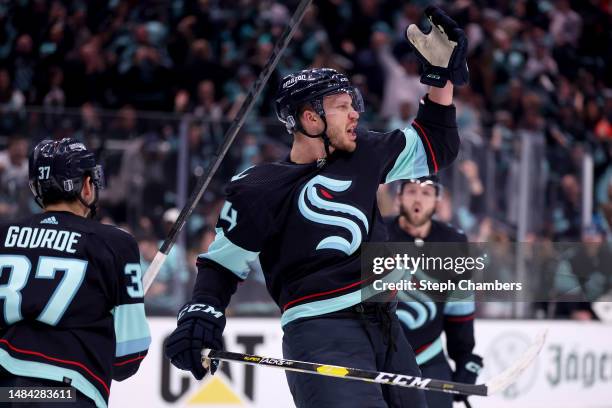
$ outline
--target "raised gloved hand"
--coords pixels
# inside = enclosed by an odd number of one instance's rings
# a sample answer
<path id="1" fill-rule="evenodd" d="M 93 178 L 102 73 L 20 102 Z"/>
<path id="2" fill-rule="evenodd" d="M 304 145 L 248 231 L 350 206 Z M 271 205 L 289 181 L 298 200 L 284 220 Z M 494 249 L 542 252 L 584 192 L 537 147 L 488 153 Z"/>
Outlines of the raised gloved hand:
<path id="1" fill-rule="evenodd" d="M 452 376 L 452 381 L 470 384 L 475 384 L 478 376 L 483 366 L 483 359 L 479 356 L 475 354 L 471 354 L 465 359 L 456 362 L 456 369 Z M 468 400 L 466 395 L 454 395 L 454 400 L 459 402 Z"/>
<path id="2" fill-rule="evenodd" d="M 164 353 L 177 368 L 190 371 L 196 379 L 201 380 L 209 371 L 203 367 L 201 360 L 201 352 L 203 348 L 208 348 L 218 350 L 222 349 L 222 334 L 226 324 L 226 320 L 223 312 L 213 306 L 205 304 L 189 302 L 182 307 L 178 314 L 177 321 L 177 327 L 166 340 L 164 346 Z M 219 364 L 219 360 L 211 360 L 210 369 L 211 376 L 215 372 Z"/>
<path id="3" fill-rule="evenodd" d="M 449 79 L 454 85 L 465 85 L 469 79 L 469 74 L 466 60 L 467 54 L 467 38 L 463 30 L 458 27 L 457 23 L 453 20 L 440 9 L 434 6 L 430 6 L 424 11 L 431 24 L 431 30 L 425 35 L 415 24 L 411 24 L 406 31 L 407 38 L 423 67 L 421 82 L 428 85 L 443 88 Z"/>

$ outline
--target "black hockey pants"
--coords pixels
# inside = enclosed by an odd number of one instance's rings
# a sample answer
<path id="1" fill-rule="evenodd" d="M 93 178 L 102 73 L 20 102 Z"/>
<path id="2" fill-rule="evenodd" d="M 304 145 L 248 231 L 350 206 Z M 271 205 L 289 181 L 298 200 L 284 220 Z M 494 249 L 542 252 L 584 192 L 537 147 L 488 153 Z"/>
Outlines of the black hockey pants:
<path id="1" fill-rule="evenodd" d="M 290 359 L 417 376 L 421 375 L 412 349 L 405 337 L 395 314 L 395 305 L 381 304 L 361 304 L 342 311 L 312 318 L 301 319 L 290 323 L 284 327 L 283 352 L 285 358 Z M 360 381 L 343 379 L 286 371 L 289 387 L 297 408 L 427 408 L 424 392 L 420 390 L 388 385 L 371 384 Z"/>
<path id="2" fill-rule="evenodd" d="M 452 371 L 443 353 L 440 353 L 440 355 L 436 356 L 433 360 L 420 366 L 423 376 L 429 378 L 433 378 L 441 380 L 451 381 L 452 377 Z M 448 393 L 436 392 L 426 392 L 426 397 L 429 408 L 452 408 L 453 404 L 453 395 Z"/>

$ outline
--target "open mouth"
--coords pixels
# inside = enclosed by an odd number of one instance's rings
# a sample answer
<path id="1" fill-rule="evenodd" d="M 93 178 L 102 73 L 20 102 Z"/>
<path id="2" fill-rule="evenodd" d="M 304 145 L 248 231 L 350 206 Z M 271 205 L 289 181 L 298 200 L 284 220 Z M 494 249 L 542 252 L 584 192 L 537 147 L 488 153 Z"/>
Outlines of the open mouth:
<path id="1" fill-rule="evenodd" d="M 347 129 L 347 133 L 348 135 L 350 140 L 356 140 L 357 135 L 356 137 L 355 127 L 351 127 Z"/>

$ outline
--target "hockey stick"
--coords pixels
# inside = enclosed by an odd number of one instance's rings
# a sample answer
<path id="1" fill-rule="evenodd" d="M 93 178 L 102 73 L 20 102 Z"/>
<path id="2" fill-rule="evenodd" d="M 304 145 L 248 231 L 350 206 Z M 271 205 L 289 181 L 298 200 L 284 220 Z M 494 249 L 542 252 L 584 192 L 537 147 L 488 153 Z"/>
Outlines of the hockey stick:
<path id="1" fill-rule="evenodd" d="M 209 364 L 208 359 L 238 362 L 246 364 L 279 368 L 286 370 L 362 381 L 381 384 L 393 385 L 412 388 L 419 388 L 424 390 L 466 395 L 489 396 L 503 390 L 516 381 L 521 374 L 532 364 L 543 346 L 546 336 L 546 331 L 542 331 L 535 340 L 514 364 L 495 377 L 483 384 L 470 384 L 397 374 L 330 365 L 283 359 L 271 358 L 253 355 L 207 349 L 202 350 L 202 363 L 207 368 Z"/>
<path id="2" fill-rule="evenodd" d="M 288 45 L 312 0 L 301 0 L 286 28 L 277 42 L 269 59 L 247 95 L 231 126 L 226 133 L 224 140 L 207 169 L 199 178 L 196 186 L 188 201 L 181 211 L 179 216 L 165 240 L 146 271 L 143 278 L 144 291 L 147 292 L 185 224 L 219 167 L 224 157 L 228 151 L 272 73 L 276 67 L 281 56 Z"/>

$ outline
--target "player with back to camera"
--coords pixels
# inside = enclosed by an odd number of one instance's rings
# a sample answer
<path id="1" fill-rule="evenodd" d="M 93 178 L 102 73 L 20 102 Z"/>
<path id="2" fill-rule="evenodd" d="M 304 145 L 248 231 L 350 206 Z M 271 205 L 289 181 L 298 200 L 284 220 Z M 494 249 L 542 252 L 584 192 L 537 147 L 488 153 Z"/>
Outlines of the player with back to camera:
<path id="1" fill-rule="evenodd" d="M 473 298 L 456 297 L 445 302 L 434 301 L 421 291 L 405 291 L 399 295 L 397 314 L 404 332 L 416 355 L 416 359 L 424 377 L 474 384 L 483 365 L 482 358 L 472 352 L 475 345 L 473 322 L 475 309 Z M 442 188 L 436 175 L 402 181 L 398 196 L 400 201 L 400 215 L 388 220 L 388 241 L 393 242 L 402 242 L 433 243 L 432 251 L 436 250 L 435 243 L 467 243 L 466 235 L 449 224 L 433 219 Z M 453 404 L 453 394 L 428 392 L 426 396 L 429 407 L 442 408 L 450 408 Z M 446 336 L 446 347 L 449 357 L 455 362 L 456 370 L 452 372 L 444 354 L 442 336 L 443 331 Z M 443 253 L 437 252 L 438 256 L 446 256 L 453 252 L 464 250 L 457 246 L 441 247 Z M 432 274 L 421 275 L 417 273 L 417 279 L 433 280 Z M 457 394 L 454 399 L 458 401 L 463 401 L 468 397 Z"/>
<path id="2" fill-rule="evenodd" d="M 138 245 L 131 235 L 113 226 L 104 225 L 91 219 L 95 213 L 99 189 L 103 188 L 103 173 L 94 156 L 82 143 L 74 139 L 66 138 L 58 141 L 44 140 L 35 147 L 29 159 L 30 187 L 38 204 L 45 212 L 0 227 L 0 298 L 3 311 L 0 315 L 0 387 L 75 387 L 76 402 L 53 403 L 43 402 L 26 406 L 91 407 L 107 407 L 112 379 L 121 381 L 135 374 L 150 345 L 150 333 L 145 316 Z M 15 402 L 14 407 L 23 407 L 24 403 Z"/>
<path id="3" fill-rule="evenodd" d="M 225 320 L 224 312 L 239 282 L 244 281 L 253 261 L 261 264 L 269 292 L 282 311 L 283 351 L 284 358 L 413 375 L 420 375 L 415 359 L 398 323 L 394 303 L 363 303 L 360 291 L 360 243 L 384 239 L 384 227 L 375 221 L 380 217 L 375 196 L 379 184 L 427 175 L 449 165 L 457 155 L 459 142 L 452 99 L 453 86 L 467 83 L 466 40 L 463 31 L 438 8 L 429 8 L 426 13 L 434 23 L 431 33 L 426 36 L 414 27 L 408 28 L 408 37 L 424 66 L 422 81 L 433 86 L 423 99 L 414 126 L 386 133 L 378 133 L 357 128 L 363 104 L 359 90 L 353 87 L 346 76 L 332 69 L 308 69 L 286 76 L 281 82 L 276 99 L 277 116 L 295 138 L 287 161 L 259 165 L 246 170 L 232 178 L 218 222 L 216 238 L 207 252 L 197 258 L 198 273 L 191 301 L 179 310 L 176 330 L 165 341 L 165 354 L 177 368 L 191 371 L 198 380 L 209 372 L 201 363 L 201 349 L 221 349 Z M 289 387 L 297 407 L 426 407 L 422 390 L 378 385 L 299 373 L 287 372 Z M 214 373 L 219 362 L 213 360 L 209 370 Z"/>

